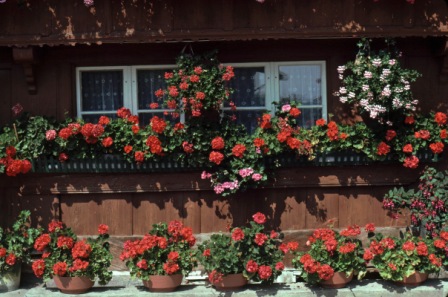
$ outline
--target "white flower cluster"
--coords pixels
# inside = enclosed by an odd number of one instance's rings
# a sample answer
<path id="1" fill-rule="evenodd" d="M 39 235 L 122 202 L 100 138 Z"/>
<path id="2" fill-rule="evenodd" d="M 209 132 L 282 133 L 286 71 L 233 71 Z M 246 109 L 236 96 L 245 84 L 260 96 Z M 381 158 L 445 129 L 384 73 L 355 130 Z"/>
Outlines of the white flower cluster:
<path id="1" fill-rule="evenodd" d="M 351 61 L 344 65 L 337 67 L 338 76 L 343 84 L 335 94 L 341 103 L 353 104 L 361 109 L 361 112 L 365 112 L 369 114 L 370 118 L 375 119 L 382 123 L 386 122 L 389 112 L 394 111 L 400 111 L 403 115 L 415 110 L 419 100 L 413 100 L 410 83 L 414 82 L 419 75 L 417 71 L 413 70 L 403 69 L 396 59 L 392 58 L 390 53 L 383 51 L 378 54 L 368 54 L 358 55 L 355 61 Z"/>

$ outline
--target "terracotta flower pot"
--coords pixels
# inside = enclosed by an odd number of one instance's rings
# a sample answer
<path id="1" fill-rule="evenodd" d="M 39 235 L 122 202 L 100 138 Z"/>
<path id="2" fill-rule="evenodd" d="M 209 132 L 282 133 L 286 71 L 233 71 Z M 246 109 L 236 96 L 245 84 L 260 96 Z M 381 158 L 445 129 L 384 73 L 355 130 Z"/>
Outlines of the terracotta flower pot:
<path id="1" fill-rule="evenodd" d="M 322 287 L 331 288 L 342 288 L 346 286 L 352 279 L 353 277 L 353 273 L 351 273 L 347 278 L 347 274 L 344 272 L 335 272 L 333 276 L 328 280 L 324 280 L 319 283 Z"/>
<path id="2" fill-rule="evenodd" d="M 214 283 L 213 284 L 216 290 L 222 291 L 233 290 L 239 289 L 247 284 L 247 280 L 243 275 L 242 273 L 238 274 L 232 274 L 225 276 L 222 277 L 222 281 Z"/>
<path id="3" fill-rule="evenodd" d="M 171 292 L 175 290 L 181 283 L 183 278 L 183 274 L 176 274 L 172 275 L 152 275 L 149 280 L 143 280 L 143 283 L 146 288 L 153 292 Z"/>
<path id="4" fill-rule="evenodd" d="M 426 273 L 416 272 L 407 277 L 403 277 L 405 278 L 401 281 L 397 281 L 396 284 L 404 286 L 417 286 L 426 281 L 428 277 L 428 274 Z"/>
<path id="5" fill-rule="evenodd" d="M 71 294 L 79 294 L 84 293 L 90 289 L 94 284 L 94 282 L 87 277 L 85 276 L 65 277 L 61 277 L 56 275 L 52 277 L 55 283 L 55 284 L 62 293 Z"/>
<path id="6" fill-rule="evenodd" d="M 21 262 L 18 262 L 8 271 L 1 275 L 0 276 L 0 293 L 3 292 L 8 292 L 16 290 L 19 288 L 21 279 Z"/>

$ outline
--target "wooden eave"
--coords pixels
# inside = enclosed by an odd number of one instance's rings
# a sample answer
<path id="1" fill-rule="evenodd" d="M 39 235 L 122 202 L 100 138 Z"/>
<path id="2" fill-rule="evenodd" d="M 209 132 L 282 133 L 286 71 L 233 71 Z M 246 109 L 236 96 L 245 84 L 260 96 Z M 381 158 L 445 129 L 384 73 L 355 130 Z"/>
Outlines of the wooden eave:
<path id="1" fill-rule="evenodd" d="M 46 45 L 50 46 L 83 44 L 180 42 L 201 41 L 291 39 L 320 39 L 366 37 L 415 37 L 444 36 L 448 35 L 448 9 L 445 0 L 416 0 L 413 5 L 404 0 L 384 1 L 362 0 L 322 0 L 318 1 L 266 0 L 263 4 L 253 0 L 216 0 L 212 1 L 200 0 L 185 1 L 181 0 L 137 0 L 133 1 L 117 0 L 97 0 L 94 7 L 85 7 L 80 0 L 61 1 L 53 0 L 27 1 L 23 7 L 19 7 L 16 2 L 12 0 L 0 5 L 0 46 L 12 46 L 21 47 Z"/>

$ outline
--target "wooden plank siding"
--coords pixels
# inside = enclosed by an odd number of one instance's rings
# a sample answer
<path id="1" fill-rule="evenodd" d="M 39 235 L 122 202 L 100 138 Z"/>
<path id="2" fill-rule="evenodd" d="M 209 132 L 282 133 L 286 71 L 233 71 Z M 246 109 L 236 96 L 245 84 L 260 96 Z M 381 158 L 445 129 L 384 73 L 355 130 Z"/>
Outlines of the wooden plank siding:
<path id="1" fill-rule="evenodd" d="M 339 1 L 324 0 L 304 1 L 282 0 L 267 0 L 262 4 L 255 1 L 222 0 L 210 1 L 201 0 L 177 1 L 157 0 L 153 1 L 145 0 L 128 1 L 124 0 L 107 0 L 95 2 L 95 6 L 88 8 L 83 5 L 82 1 L 65 2 L 56 0 L 44 0 L 40 1 L 27 1 L 19 7 L 15 1 L 8 1 L 0 8 L 0 45 L 58 45 L 121 43 L 139 43 L 177 41 L 273 39 L 296 38 L 325 38 L 363 36 L 442 36 L 448 33 L 448 12 L 447 5 L 444 0 L 417 1 L 413 4 L 402 1 L 343 0 Z M 15 20 L 27 20 L 19 23 Z"/>

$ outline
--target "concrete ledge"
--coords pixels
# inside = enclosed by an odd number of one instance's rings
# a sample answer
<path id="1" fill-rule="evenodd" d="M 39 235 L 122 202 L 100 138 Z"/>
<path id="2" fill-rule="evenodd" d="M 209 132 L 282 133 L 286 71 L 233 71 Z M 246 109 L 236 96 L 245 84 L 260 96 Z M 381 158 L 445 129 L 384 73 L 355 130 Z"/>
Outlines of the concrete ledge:
<path id="1" fill-rule="evenodd" d="M 413 287 L 409 287 L 397 286 L 390 282 L 382 280 L 371 280 L 353 281 L 347 288 L 339 289 L 326 289 L 318 287 L 310 287 L 303 283 L 281 284 L 275 284 L 267 286 L 250 284 L 238 291 L 231 291 L 221 292 L 208 285 L 188 284 L 181 285 L 175 292 L 169 293 L 163 293 L 163 297 L 176 297 L 183 296 L 187 297 L 214 296 L 240 296 L 244 297 L 277 296 L 296 296 L 306 297 L 310 296 L 341 297 L 390 297 L 399 295 L 415 297 L 446 297 L 448 293 L 448 280 L 434 279 L 430 279 L 421 286 Z M 108 288 L 94 287 L 90 292 L 81 295 L 91 297 L 105 296 L 120 297 L 160 296 L 160 293 L 150 293 L 141 283 L 132 281 L 127 283 L 126 287 L 106 287 Z M 45 296 L 54 297 L 65 297 L 70 295 L 61 293 L 55 288 L 47 288 L 42 285 L 28 290 L 23 294 L 14 295 L 12 291 L 10 296 L 43 297 Z M 123 279 L 115 283 L 117 286 Z"/>

